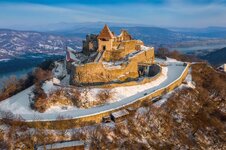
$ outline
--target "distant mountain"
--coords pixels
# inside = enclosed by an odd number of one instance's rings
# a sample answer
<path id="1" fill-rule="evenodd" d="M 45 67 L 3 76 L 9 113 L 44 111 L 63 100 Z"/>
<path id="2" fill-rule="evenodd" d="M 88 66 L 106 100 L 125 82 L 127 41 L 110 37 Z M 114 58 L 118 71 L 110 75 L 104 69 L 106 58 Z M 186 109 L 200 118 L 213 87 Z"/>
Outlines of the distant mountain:
<path id="1" fill-rule="evenodd" d="M 69 46 L 76 47 L 81 46 L 81 39 L 76 37 L 70 37 L 70 38 L 52 34 L 30 31 L 20 31 L 4 29 L 0 29 L 0 59 L 12 58 L 17 57 L 24 55 L 28 53 L 35 54 L 39 53 L 48 54 L 60 55 L 64 54 L 66 45 L 71 45 Z"/>
<path id="2" fill-rule="evenodd" d="M 171 30 L 177 32 L 185 33 L 187 35 L 200 37 L 213 38 L 226 38 L 226 27 L 209 27 L 205 28 L 168 28 Z"/>
<path id="3" fill-rule="evenodd" d="M 112 27 L 129 27 L 142 26 L 144 27 L 148 25 L 138 24 L 123 23 L 107 22 L 103 22 L 99 21 L 101 22 L 62 22 L 49 24 L 32 26 L 26 25 L 17 25 L 9 26 L 10 29 L 21 30 L 28 30 L 44 32 L 52 32 L 56 31 L 71 30 L 76 30 L 80 28 L 101 28 L 106 24 L 107 24 Z"/>
<path id="4" fill-rule="evenodd" d="M 64 49 L 66 45 L 70 46 L 76 49 L 82 45 L 82 39 L 84 39 L 86 35 L 91 33 L 98 34 L 103 27 L 104 22 L 88 22 L 86 23 L 78 23 L 74 24 L 70 23 L 60 23 L 54 26 L 49 25 L 46 32 L 26 31 L 9 30 L 5 29 L 0 29 L 0 59 L 2 59 L 21 56 L 27 53 L 31 53 L 60 54 L 64 54 Z M 215 45 L 226 45 L 226 28 L 222 27 L 212 27 L 200 29 L 190 28 L 168 28 L 170 29 L 155 27 L 151 27 L 132 24 L 114 23 L 109 23 L 110 29 L 118 35 L 121 29 L 125 29 L 129 31 L 133 38 L 142 40 L 146 45 L 153 46 L 157 49 L 158 47 L 162 47 L 173 48 L 180 50 L 181 48 L 186 49 L 193 46 L 204 46 L 215 47 Z M 181 51 L 186 52 L 182 50 Z"/>
<path id="5" fill-rule="evenodd" d="M 184 33 L 173 31 L 170 30 L 165 28 L 153 27 L 145 27 L 137 26 L 133 27 L 127 26 L 122 26 L 118 27 L 114 26 L 110 26 L 110 28 L 114 33 L 119 34 L 121 29 L 126 29 L 133 37 L 137 39 L 141 39 L 145 44 L 150 45 L 157 47 L 162 46 L 167 46 L 181 42 L 194 40 L 201 39 L 199 38 L 188 35 Z M 86 34 L 88 34 L 93 33 L 98 34 L 103 27 L 104 26 L 100 26 L 96 27 L 91 26 L 89 27 L 84 27 L 67 30 L 62 30 L 51 32 L 49 33 L 53 33 L 65 36 L 76 36 L 81 38 L 83 37 L 84 38 Z"/>
<path id="6" fill-rule="evenodd" d="M 226 63 L 226 47 L 209 53 L 206 55 L 199 57 L 202 59 L 206 60 L 211 64 L 215 66 L 218 66 L 224 63 Z"/>

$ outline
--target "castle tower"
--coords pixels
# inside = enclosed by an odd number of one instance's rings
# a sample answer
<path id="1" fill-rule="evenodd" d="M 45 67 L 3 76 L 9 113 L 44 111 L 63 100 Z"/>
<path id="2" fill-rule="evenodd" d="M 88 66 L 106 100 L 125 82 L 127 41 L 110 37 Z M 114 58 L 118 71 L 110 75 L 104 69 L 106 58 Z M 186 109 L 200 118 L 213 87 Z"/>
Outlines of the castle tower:
<path id="1" fill-rule="evenodd" d="M 104 26 L 104 27 L 97 38 L 98 38 L 98 51 L 102 51 L 107 50 L 109 51 L 112 50 L 113 42 L 115 37 L 114 37 L 113 33 L 112 33 L 107 25 Z"/>
<path id="2" fill-rule="evenodd" d="M 121 34 L 118 36 L 122 38 L 122 42 L 124 39 L 125 41 L 130 40 L 132 40 L 132 36 L 125 30 L 121 30 Z"/>

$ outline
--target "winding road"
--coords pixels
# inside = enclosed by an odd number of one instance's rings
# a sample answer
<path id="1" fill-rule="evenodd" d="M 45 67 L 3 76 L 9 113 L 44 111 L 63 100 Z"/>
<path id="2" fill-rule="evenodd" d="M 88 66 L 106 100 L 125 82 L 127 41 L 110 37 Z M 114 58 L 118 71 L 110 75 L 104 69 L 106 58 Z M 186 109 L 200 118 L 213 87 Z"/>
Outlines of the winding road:
<path id="1" fill-rule="evenodd" d="M 37 121 L 51 121 L 56 120 L 57 116 L 62 116 L 66 119 L 74 119 L 79 118 L 96 115 L 97 114 L 106 112 L 121 108 L 128 105 L 140 100 L 141 98 L 145 98 L 146 97 L 155 91 L 160 89 L 166 87 L 178 79 L 184 73 L 186 66 L 183 66 L 182 63 L 174 62 L 170 62 L 168 66 L 167 79 L 162 82 L 157 86 L 151 88 L 138 93 L 132 96 L 123 99 L 119 101 L 104 105 L 96 107 L 85 109 L 67 110 L 63 112 L 57 113 L 40 113 L 32 111 L 30 111 L 34 113 L 25 113 L 27 112 L 22 110 L 29 103 L 24 103 L 22 102 L 24 98 L 28 99 L 30 91 L 31 91 L 32 87 L 29 88 L 17 94 L 12 97 L 0 102 L 0 111 L 10 111 L 16 115 L 20 115 L 26 122 Z M 12 111 L 16 109 L 16 112 L 22 112 L 20 113 L 16 113 Z M 24 107 L 20 107 L 19 105 L 23 106 Z"/>

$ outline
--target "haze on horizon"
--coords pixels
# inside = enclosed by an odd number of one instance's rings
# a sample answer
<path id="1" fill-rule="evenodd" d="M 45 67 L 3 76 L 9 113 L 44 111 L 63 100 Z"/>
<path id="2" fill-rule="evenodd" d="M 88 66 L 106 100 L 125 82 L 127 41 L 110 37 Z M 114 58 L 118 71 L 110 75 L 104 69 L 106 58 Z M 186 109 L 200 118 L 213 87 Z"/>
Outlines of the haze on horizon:
<path id="1" fill-rule="evenodd" d="M 106 1 L 98 0 L 93 1 L 91 0 L 57 0 L 59 1 L 51 0 L 0 0 L 0 28 L 15 28 L 19 26 L 29 27 L 28 28 L 63 22 L 73 23 L 90 22 L 109 22 L 118 23 L 139 24 L 151 26 L 166 27 L 190 27 L 195 28 L 213 26 L 222 26 L 226 27 L 226 0 L 151 0 L 153 1 L 145 0 L 110 0 Z"/>

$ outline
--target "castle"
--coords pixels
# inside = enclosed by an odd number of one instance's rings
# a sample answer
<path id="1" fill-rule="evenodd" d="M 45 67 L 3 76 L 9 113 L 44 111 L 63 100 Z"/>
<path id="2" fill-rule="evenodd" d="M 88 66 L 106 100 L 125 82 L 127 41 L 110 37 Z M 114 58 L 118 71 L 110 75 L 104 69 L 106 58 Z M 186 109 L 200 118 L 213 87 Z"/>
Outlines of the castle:
<path id="1" fill-rule="evenodd" d="M 67 48 L 66 63 L 67 61 L 67 70 L 70 75 L 70 84 L 75 85 L 94 85 L 117 82 L 118 83 L 132 81 L 136 80 L 142 76 L 149 76 L 150 69 L 154 62 L 154 47 L 146 47 L 142 41 L 133 39 L 131 35 L 125 30 L 121 31 L 120 35 L 116 36 L 113 32 L 111 32 L 109 28 L 106 24 L 98 36 L 93 34 L 86 36 L 86 40 L 83 41 L 83 47 L 82 52 L 77 52 L 70 48 Z"/>

